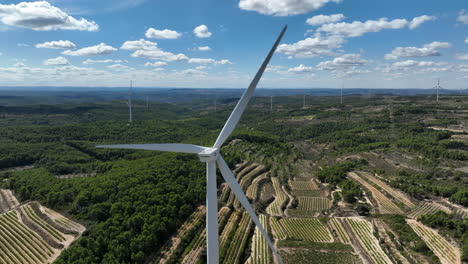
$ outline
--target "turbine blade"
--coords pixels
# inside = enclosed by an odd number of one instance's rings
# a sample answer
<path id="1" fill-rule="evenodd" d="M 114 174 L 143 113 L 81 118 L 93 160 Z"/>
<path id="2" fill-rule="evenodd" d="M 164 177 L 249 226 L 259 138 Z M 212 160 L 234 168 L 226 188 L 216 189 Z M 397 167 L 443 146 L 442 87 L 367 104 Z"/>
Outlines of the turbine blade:
<path id="1" fill-rule="evenodd" d="M 213 147 L 216 148 L 220 148 L 221 146 L 229 136 L 235 128 L 239 120 L 246 108 L 251 98 L 260 79 L 268 64 L 283 36 L 288 26 L 285 26 L 282 30 L 270 51 L 256 74 L 254 78 L 251 82 L 247 90 L 243 94 L 224 126 L 217 139 Z"/>
<path id="2" fill-rule="evenodd" d="M 232 191 L 243 206 L 257 227 L 260 231 L 260 232 L 267 242 L 273 253 L 277 259 L 280 264 L 283 264 L 282 260 L 275 247 L 271 241 L 267 233 L 263 227 L 251 205 L 238 182 L 230 169 L 222 157 L 218 154 L 217 161 L 218 165 L 222 175 L 225 180 Z"/>
<path id="3" fill-rule="evenodd" d="M 160 151 L 175 152 L 188 153 L 192 153 L 197 154 L 206 149 L 206 148 L 201 146 L 189 144 L 121 144 L 119 145 L 97 145 L 96 148 L 103 148 L 124 149 L 147 150 Z"/>

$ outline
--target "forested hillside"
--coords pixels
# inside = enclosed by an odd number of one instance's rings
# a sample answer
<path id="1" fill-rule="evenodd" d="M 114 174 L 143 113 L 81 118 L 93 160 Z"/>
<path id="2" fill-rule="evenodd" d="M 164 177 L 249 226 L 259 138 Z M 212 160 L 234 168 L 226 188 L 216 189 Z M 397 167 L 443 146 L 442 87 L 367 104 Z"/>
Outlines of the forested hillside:
<path id="1" fill-rule="evenodd" d="M 349 96 L 341 106 L 335 97 L 307 97 L 307 107 L 302 107 L 302 97 L 277 97 L 271 112 L 268 98 L 255 97 L 239 126 L 221 150 L 230 166 L 245 178 L 241 183 L 263 221 L 274 233 L 281 247 L 296 249 L 282 252 L 292 260 L 310 256 L 320 256 L 325 263 L 332 263 L 339 257 L 356 264 L 357 255 L 346 257 L 353 247 L 366 246 L 358 239 L 361 228 L 367 229 L 368 223 L 352 217 L 373 217 L 388 225 L 403 226 L 407 231 L 411 228 L 396 217 L 378 217 L 389 212 L 397 214 L 407 213 L 429 226 L 437 229 L 458 243 L 467 255 L 466 238 L 450 231 L 453 226 L 466 233 L 466 217 L 463 207 L 468 205 L 467 176 L 468 146 L 466 135 L 468 105 L 456 97 L 444 99 L 441 105 L 434 104 L 426 97 L 403 97 L 387 96 L 371 97 Z M 173 257 L 174 263 L 193 257 L 193 263 L 203 262 L 203 218 L 201 213 L 193 215 L 205 199 L 205 168 L 195 155 L 140 151 L 95 149 L 96 144 L 179 142 L 206 145 L 212 144 L 237 100 L 229 99 L 219 101 L 215 112 L 212 102 L 198 101 L 183 105 L 155 103 L 146 108 L 145 102 L 135 102 L 134 123 L 127 122 L 126 106 L 117 102 L 103 102 L 1 107 L 0 117 L 0 175 L 3 179 L 1 186 L 13 190 L 21 201 L 37 201 L 85 225 L 87 229 L 80 239 L 62 253 L 55 263 L 140 263 L 157 258 L 157 254 L 170 237 L 180 231 L 187 219 L 192 221 Z M 225 232 L 226 237 L 235 237 L 243 245 L 241 249 L 226 242 L 222 257 L 228 259 L 238 256 L 246 261 L 270 259 L 268 251 L 254 245 L 262 245 L 234 199 L 222 184 L 223 180 L 219 176 L 220 201 L 225 207 L 220 212 L 220 234 L 225 228 L 233 228 L 228 222 L 243 224 L 243 228 Z M 403 258 L 438 259 L 414 233 L 402 246 Z M 448 208 L 453 214 L 424 214 L 435 210 L 429 200 L 443 204 L 436 208 Z M 322 234 L 303 233 L 298 229 L 300 225 L 321 228 Z M 399 254 L 378 250 L 378 256 L 394 260 L 400 258 Z M 364 236 L 378 243 L 371 231 Z M 410 248 L 416 242 L 420 249 Z M 316 247 L 314 251 L 303 250 Z"/>

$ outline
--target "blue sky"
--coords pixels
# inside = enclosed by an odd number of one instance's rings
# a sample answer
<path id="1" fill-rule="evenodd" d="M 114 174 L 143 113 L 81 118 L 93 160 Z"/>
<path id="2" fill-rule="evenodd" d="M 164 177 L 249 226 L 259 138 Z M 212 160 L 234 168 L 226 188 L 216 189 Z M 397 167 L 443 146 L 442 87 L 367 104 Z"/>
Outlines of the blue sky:
<path id="1" fill-rule="evenodd" d="M 246 87 L 284 24 L 288 24 L 288 30 L 259 87 L 284 88 L 308 88 L 339 87 L 343 81 L 346 87 L 367 88 L 429 88 L 435 85 L 435 80 L 440 77 L 443 88 L 468 88 L 468 9 L 465 0 L 440 1 L 436 0 L 390 1 L 360 0 L 235 0 L 228 1 L 210 0 L 185 1 L 181 0 L 164 1 L 160 0 L 60 0 L 23 2 L 1 0 L 0 8 L 0 86 L 127 86 L 131 78 L 138 87 Z"/>

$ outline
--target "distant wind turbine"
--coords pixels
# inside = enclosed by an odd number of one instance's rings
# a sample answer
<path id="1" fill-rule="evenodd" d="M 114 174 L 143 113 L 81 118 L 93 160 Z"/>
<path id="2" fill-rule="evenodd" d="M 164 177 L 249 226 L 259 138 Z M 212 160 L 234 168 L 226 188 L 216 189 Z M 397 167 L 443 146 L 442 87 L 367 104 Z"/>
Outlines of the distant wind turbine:
<path id="1" fill-rule="evenodd" d="M 282 30 L 273 46 L 249 86 L 245 91 L 225 124 L 213 146 L 209 147 L 187 144 L 135 144 L 113 145 L 98 145 L 97 148 L 112 148 L 161 151 L 177 152 L 198 154 L 201 161 L 206 163 L 207 177 L 207 193 L 206 200 L 207 208 L 206 219 L 207 241 L 207 256 L 208 264 L 219 264 L 218 221 L 217 192 L 216 173 L 216 167 L 218 166 L 223 177 L 239 201 L 245 209 L 267 242 L 278 262 L 283 264 L 282 260 L 275 247 L 259 220 L 241 187 L 220 153 L 220 149 L 223 144 L 231 134 L 237 125 L 251 98 L 258 83 L 288 26 L 285 26 Z"/>
<path id="2" fill-rule="evenodd" d="M 440 88 L 442 88 L 440 85 L 440 78 L 438 78 L 437 85 L 434 87 L 432 88 L 436 89 L 436 102 L 440 101 L 439 100 L 439 92 Z"/>

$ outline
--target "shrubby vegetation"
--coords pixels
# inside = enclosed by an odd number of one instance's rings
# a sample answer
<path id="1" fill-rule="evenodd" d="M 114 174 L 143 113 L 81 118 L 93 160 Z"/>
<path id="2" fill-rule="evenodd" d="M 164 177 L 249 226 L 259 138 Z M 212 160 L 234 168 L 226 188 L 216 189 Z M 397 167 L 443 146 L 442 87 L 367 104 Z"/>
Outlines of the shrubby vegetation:
<path id="1" fill-rule="evenodd" d="M 353 203 L 356 201 L 356 197 L 362 197 L 362 190 L 360 187 L 360 185 L 346 178 L 346 174 L 361 165 L 365 163 L 365 161 L 362 160 L 358 161 L 347 161 L 323 168 L 322 170 L 317 173 L 317 177 L 320 181 L 332 184 L 333 185 L 338 185 L 342 190 L 342 195 L 344 200 L 349 203 Z"/>

